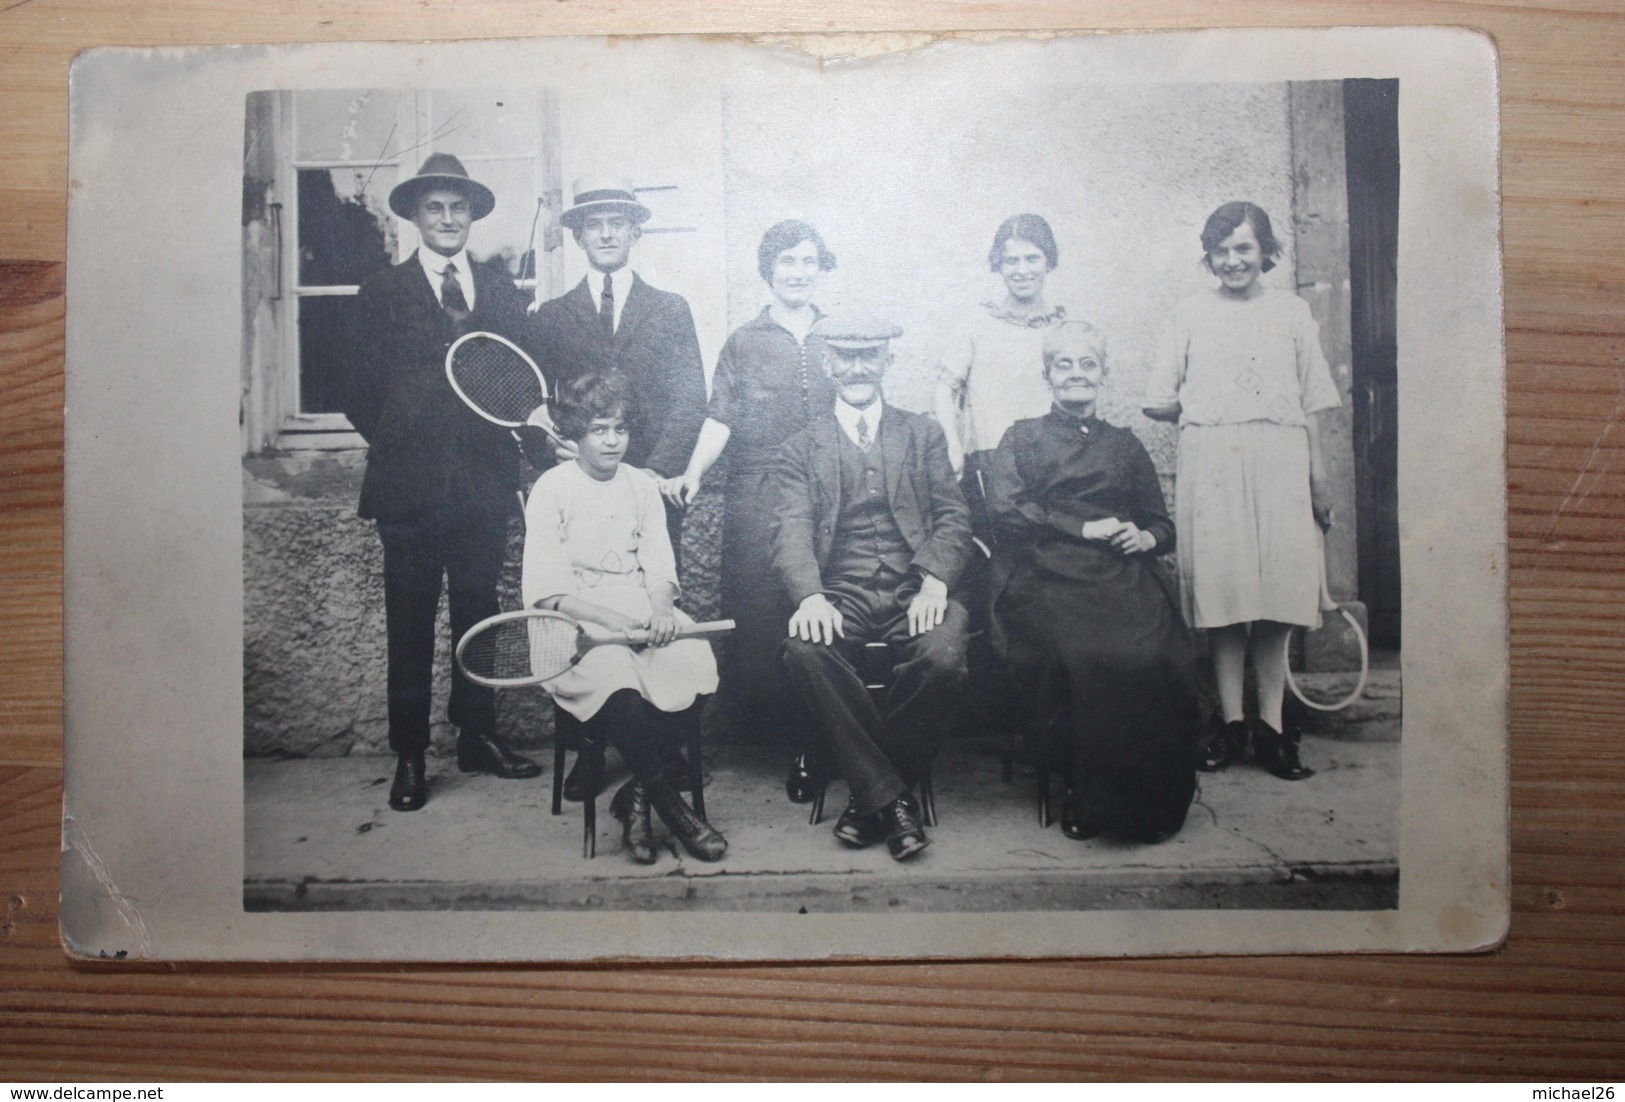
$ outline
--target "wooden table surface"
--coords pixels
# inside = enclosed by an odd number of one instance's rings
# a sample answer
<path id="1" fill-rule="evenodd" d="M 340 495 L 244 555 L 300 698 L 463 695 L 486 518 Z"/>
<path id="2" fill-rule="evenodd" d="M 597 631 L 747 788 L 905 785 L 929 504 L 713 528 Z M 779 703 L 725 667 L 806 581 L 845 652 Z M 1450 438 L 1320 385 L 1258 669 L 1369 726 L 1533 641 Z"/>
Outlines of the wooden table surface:
<path id="1" fill-rule="evenodd" d="M 304 2 L 297 6 L 210 0 L 0 0 L 0 564 L 0 1079 L 411 1078 L 943 1077 L 964 1078 L 1511 1078 L 1570 1084 L 1625 1078 L 1625 669 L 1625 575 L 1618 570 L 1625 502 L 1620 420 L 1625 391 L 1625 4 L 1480 2 L 1085 2 L 958 3 L 767 0 Z M 1504 950 L 1471 958 L 1356 957 L 739 967 L 79 967 L 64 959 L 55 937 L 61 761 L 62 329 L 68 61 L 88 45 L 468 38 L 584 33 L 1179 27 L 1225 25 L 1460 24 L 1489 30 L 1500 44 L 1503 80 L 1512 690 L 1513 924 Z"/>

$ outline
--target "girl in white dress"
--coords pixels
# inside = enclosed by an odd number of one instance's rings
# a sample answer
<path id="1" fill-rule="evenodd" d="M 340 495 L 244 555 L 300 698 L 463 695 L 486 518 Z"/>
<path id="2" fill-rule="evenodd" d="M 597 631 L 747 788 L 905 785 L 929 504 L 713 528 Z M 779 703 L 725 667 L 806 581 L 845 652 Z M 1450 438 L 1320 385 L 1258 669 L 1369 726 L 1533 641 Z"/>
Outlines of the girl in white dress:
<path id="1" fill-rule="evenodd" d="M 1281 253 L 1267 214 L 1251 202 L 1225 203 L 1210 216 L 1201 234 L 1206 264 L 1219 286 L 1178 303 L 1151 371 L 1144 405 L 1147 416 L 1180 423 L 1175 522 L 1184 611 L 1191 626 L 1208 630 L 1222 714 L 1204 744 L 1200 768 L 1213 773 L 1242 758 L 1249 737 L 1243 709 L 1244 668 L 1250 656 L 1255 673 L 1258 725 L 1252 736 L 1258 762 L 1278 777 L 1295 781 L 1313 774 L 1298 758 L 1297 732 L 1283 733 L 1284 648 L 1292 626 L 1317 627 L 1324 562 L 1314 528 L 1330 526 L 1331 514 L 1317 415 L 1341 404 L 1308 305 L 1294 294 L 1267 288 L 1258 281 Z"/>
<path id="2" fill-rule="evenodd" d="M 588 632 L 648 630 L 648 646 L 602 645 L 589 650 L 578 665 L 548 685 L 558 705 L 582 721 L 595 742 L 614 744 L 634 776 L 613 798 L 610 811 L 623 823 L 623 840 L 632 859 L 645 865 L 657 860 L 649 820 L 651 805 L 689 853 L 707 862 L 721 859 L 727 842 L 685 802 L 666 773 L 669 750 L 681 736 L 681 716 L 717 688 L 717 666 L 707 641 L 677 638 L 678 625 L 693 622 L 674 606 L 678 593 L 675 564 L 656 478 L 647 472 L 621 465 L 629 442 L 626 416 L 631 404 L 630 390 L 622 377 L 588 375 L 572 383 L 556 411 L 560 434 L 577 445 L 578 456 L 544 473 L 533 486 L 527 504 L 521 592 L 528 607 L 558 610 L 582 623 Z"/>

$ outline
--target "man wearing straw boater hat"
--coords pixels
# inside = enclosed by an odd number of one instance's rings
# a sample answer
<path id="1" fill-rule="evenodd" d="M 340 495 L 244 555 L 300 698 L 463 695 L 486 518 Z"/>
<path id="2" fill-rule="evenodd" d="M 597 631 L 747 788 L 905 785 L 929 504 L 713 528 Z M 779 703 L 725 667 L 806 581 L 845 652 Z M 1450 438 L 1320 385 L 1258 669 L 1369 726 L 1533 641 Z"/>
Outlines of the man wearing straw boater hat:
<path id="1" fill-rule="evenodd" d="M 382 546 L 387 643 L 389 744 L 399 758 L 388 802 L 398 812 L 421 809 L 429 797 L 424 753 L 429 746 L 437 609 L 444 581 L 448 594 L 452 640 L 498 609 L 496 589 L 520 475 L 518 455 L 506 431 L 481 419 L 459 400 L 445 376 L 444 361 L 450 345 L 462 334 L 481 329 L 517 340 L 525 335 L 526 301 L 505 271 L 472 262 L 465 248 L 472 223 L 491 213 L 496 199 L 454 156 L 437 152 L 389 193 L 390 210 L 415 226 L 422 245 L 409 258 L 365 282 L 353 303 L 350 349 L 343 366 L 341 409 L 370 446 L 357 514 L 375 521 Z M 510 778 L 535 777 L 540 767 L 510 750 L 496 735 L 493 691 L 471 683 L 453 667 L 447 717 L 458 729 L 458 768 Z"/>
<path id="2" fill-rule="evenodd" d="M 588 176 L 574 181 L 572 205 L 560 215 L 560 222 L 571 231 L 591 267 L 586 277 L 566 294 L 542 304 L 533 323 L 539 362 L 557 391 L 585 374 L 621 373 L 630 380 L 638 406 L 629 421 L 630 440 L 625 462 L 669 477 L 683 472 L 706 415 L 707 401 L 701 353 L 690 308 L 683 296 L 651 287 L 633 271 L 629 258 L 651 213 L 626 181 Z M 676 515 L 671 515 L 673 547 L 678 548 Z"/>
<path id="3" fill-rule="evenodd" d="M 621 374 L 629 380 L 636 405 L 628 418 L 630 437 L 624 463 L 668 478 L 684 472 L 708 410 L 702 357 L 690 307 L 681 295 L 653 288 L 634 272 L 629 259 L 651 214 L 627 180 L 585 175 L 573 182 L 571 206 L 560 215 L 560 223 L 570 230 L 590 265 L 586 277 L 566 293 L 541 305 L 531 331 L 537 359 L 557 395 L 572 381 L 587 374 Z M 681 565 L 681 511 L 667 502 L 668 531 Z M 580 756 L 563 790 L 567 799 L 581 800 L 584 771 Z M 527 439 L 527 455 L 551 449 L 535 448 Z"/>

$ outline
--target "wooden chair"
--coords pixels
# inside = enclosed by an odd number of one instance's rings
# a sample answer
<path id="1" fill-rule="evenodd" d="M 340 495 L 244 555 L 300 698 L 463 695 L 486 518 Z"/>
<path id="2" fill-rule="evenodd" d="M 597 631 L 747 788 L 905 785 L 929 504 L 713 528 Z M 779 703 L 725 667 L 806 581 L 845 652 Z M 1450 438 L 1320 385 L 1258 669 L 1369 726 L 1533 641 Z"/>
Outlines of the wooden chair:
<path id="1" fill-rule="evenodd" d="M 592 738 L 589 727 L 555 703 L 554 760 L 551 812 L 554 816 L 562 815 L 566 754 L 572 742 L 580 755 L 589 748 L 596 750 L 585 759 L 588 769 L 586 795 L 583 801 L 583 858 L 592 859 L 596 854 L 596 798 L 603 785 L 602 768 L 605 748 Z M 701 723 L 704 698 L 698 698 L 692 708 L 685 754 L 691 788 L 691 805 L 701 818 L 705 818 Z"/>

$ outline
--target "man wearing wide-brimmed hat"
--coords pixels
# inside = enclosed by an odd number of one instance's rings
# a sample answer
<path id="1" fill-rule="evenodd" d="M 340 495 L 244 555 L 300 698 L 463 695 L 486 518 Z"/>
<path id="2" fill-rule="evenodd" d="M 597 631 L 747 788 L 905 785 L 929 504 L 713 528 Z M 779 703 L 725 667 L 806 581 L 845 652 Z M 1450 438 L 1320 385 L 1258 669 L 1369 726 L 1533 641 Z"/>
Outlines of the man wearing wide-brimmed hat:
<path id="1" fill-rule="evenodd" d="M 692 313 L 683 296 L 651 287 L 632 270 L 630 256 L 651 214 L 628 181 L 612 177 L 584 176 L 574 182 L 571 205 L 560 216 L 560 222 L 571 231 L 590 265 L 586 277 L 566 294 L 542 304 L 534 320 L 533 333 L 537 359 L 558 394 L 573 380 L 588 374 L 621 374 L 631 382 L 635 405 L 628 419 L 630 437 L 624 462 L 668 478 L 684 471 L 708 410 L 702 359 Z M 668 530 L 681 567 L 681 511 L 667 503 Z M 584 771 L 578 766 L 564 783 L 566 798 L 581 799 Z"/>
<path id="2" fill-rule="evenodd" d="M 399 758 L 389 805 L 400 812 L 420 809 L 428 799 L 425 752 L 429 746 L 437 610 L 443 583 L 448 591 L 452 639 L 498 609 L 496 587 L 520 474 L 517 452 L 506 431 L 479 418 L 459 400 L 447 381 L 443 366 L 449 346 L 463 333 L 483 329 L 517 340 L 525 336 L 525 299 L 505 271 L 473 262 L 465 249 L 472 223 L 493 211 L 496 197 L 453 156 L 437 152 L 388 196 L 392 212 L 414 225 L 422 244 L 409 258 L 365 282 L 353 303 L 349 352 L 343 359 L 340 407 L 370 446 L 357 513 L 376 522 L 382 545 L 387 642 L 389 743 Z M 512 778 L 535 776 L 540 769 L 512 751 L 496 736 L 493 692 L 471 683 L 454 667 L 447 715 L 458 730 L 458 767 Z"/>

